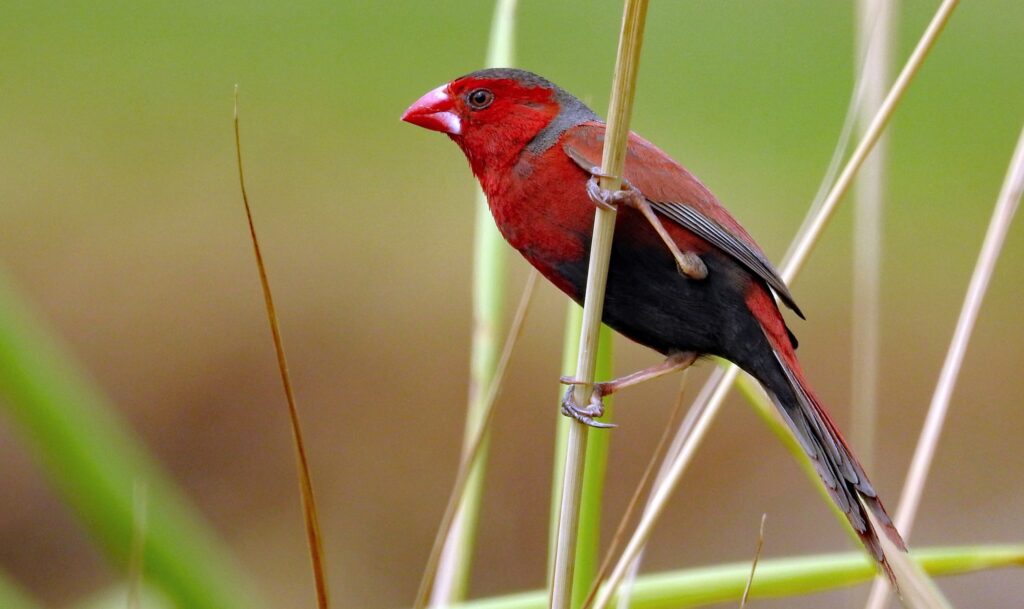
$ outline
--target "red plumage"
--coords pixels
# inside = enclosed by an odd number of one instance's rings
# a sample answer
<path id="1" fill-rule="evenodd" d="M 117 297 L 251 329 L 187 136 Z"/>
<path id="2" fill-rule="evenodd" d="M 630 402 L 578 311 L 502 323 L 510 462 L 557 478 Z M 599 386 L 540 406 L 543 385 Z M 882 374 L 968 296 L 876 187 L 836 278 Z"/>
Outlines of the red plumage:
<path id="1" fill-rule="evenodd" d="M 623 178 L 655 215 L 668 235 L 663 239 L 637 207 L 619 206 L 604 307 L 604 322 L 627 337 L 669 356 L 688 352 L 719 356 L 734 362 L 761 382 L 809 456 L 832 496 L 871 553 L 892 577 L 876 532 L 866 515 L 869 510 L 899 549 L 905 546 L 855 456 L 807 383 L 795 354 L 796 344 L 771 293 L 802 316 L 790 292 L 757 244 L 700 181 L 658 148 L 636 135 L 630 134 Z M 543 78 L 522 70 L 492 69 L 470 74 L 429 92 L 406 111 L 402 120 L 448 134 L 463 150 L 488 199 L 495 221 L 505 239 L 548 279 L 577 302 L 583 300 L 595 204 L 588 194 L 587 183 L 600 162 L 605 130 L 603 122 L 579 100 Z M 679 251 L 697 256 L 706 275 L 685 274 L 664 239 L 669 239 Z"/>

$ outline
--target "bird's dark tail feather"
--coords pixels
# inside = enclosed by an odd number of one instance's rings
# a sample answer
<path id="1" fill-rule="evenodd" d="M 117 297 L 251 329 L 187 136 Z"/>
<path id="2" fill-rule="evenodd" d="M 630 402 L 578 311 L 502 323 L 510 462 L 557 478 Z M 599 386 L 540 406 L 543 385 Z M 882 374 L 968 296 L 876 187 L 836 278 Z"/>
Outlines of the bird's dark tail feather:
<path id="1" fill-rule="evenodd" d="M 875 526 L 868 517 L 869 511 L 890 541 L 901 551 L 906 551 L 905 543 L 878 497 L 877 493 L 850 448 L 846 443 L 835 424 L 804 381 L 798 368 L 789 364 L 777 351 L 776 358 L 788 386 L 780 387 L 765 385 L 784 418 L 805 450 L 835 503 L 845 515 L 865 546 L 883 568 L 891 581 L 895 584 L 894 575 L 885 554 Z"/>

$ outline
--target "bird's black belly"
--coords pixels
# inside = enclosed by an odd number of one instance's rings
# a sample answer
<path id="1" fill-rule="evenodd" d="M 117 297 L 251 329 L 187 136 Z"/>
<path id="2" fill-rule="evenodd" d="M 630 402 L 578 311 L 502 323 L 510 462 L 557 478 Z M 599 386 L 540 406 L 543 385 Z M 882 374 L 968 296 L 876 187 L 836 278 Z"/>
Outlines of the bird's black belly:
<path id="1" fill-rule="evenodd" d="M 754 277 L 730 257 L 713 249 L 700 255 L 708 270 L 707 278 L 700 280 L 691 279 L 680 273 L 670 252 L 665 246 L 637 245 L 631 240 L 621 239 L 613 242 L 603 317 L 604 323 L 630 339 L 665 354 L 686 351 L 723 357 L 745 367 L 765 351 L 766 341 L 761 328 L 746 305 L 745 295 Z M 589 251 L 580 260 L 558 264 L 558 270 L 577 290 L 569 295 L 582 304 L 585 288 Z"/>

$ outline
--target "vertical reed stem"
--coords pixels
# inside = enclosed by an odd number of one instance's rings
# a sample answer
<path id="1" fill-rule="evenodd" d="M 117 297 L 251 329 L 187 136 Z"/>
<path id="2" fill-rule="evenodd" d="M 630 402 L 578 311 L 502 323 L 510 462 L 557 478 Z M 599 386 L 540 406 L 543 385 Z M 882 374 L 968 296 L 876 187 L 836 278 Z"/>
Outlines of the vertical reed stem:
<path id="1" fill-rule="evenodd" d="M 647 8 L 647 0 L 626 0 L 615 69 L 602 163 L 602 172 L 613 177 L 601 179 L 601 187 L 610 191 L 620 188 L 625 159 L 625 148 L 628 135 Z M 579 509 L 588 430 L 587 425 L 574 421 L 570 426 L 566 454 L 550 601 L 551 609 L 569 609 L 573 596 L 572 585 L 578 527 Z M 596 208 L 576 377 L 589 384 L 576 386 L 575 397 L 578 404 L 586 404 L 590 398 L 596 363 L 596 354 L 603 310 L 605 288 L 616 214 L 614 210 Z"/>
<path id="2" fill-rule="evenodd" d="M 478 186 L 476 200 L 473 284 L 473 328 L 470 370 L 470 383 L 463 446 L 463 460 L 467 457 L 482 429 L 487 409 L 487 396 L 494 380 L 501 347 L 500 328 L 503 322 L 507 263 L 506 246 L 491 217 L 485 196 Z M 471 559 L 483 490 L 484 474 L 489 441 L 486 437 L 481 445 L 442 551 L 430 599 L 431 606 L 444 606 L 464 599 L 472 563 Z M 504 67 L 513 65 L 516 0 L 497 0 L 491 26 L 486 67 Z"/>
<path id="3" fill-rule="evenodd" d="M 1022 130 L 1017 143 L 977 260 L 954 333 L 907 476 L 894 520 L 905 539 L 909 538 L 923 490 L 945 420 L 953 391 L 980 308 L 1010 225 L 1024 192 L 1024 130 Z M 876 580 L 867 604 L 867 609 L 882 609 L 888 597 L 888 588 L 883 580 Z"/>
<path id="4" fill-rule="evenodd" d="M 600 547 L 600 526 L 604 485 L 611 434 L 600 433 L 588 437 L 587 449 L 582 484 L 574 572 L 572 608 L 578 609 L 586 599 L 581 595 L 591 587 L 597 574 Z M 557 545 L 558 519 L 560 515 L 560 492 L 563 482 L 563 473 L 568 437 L 573 421 L 566 417 L 558 417 L 552 495 L 548 573 L 553 574 L 555 549 Z M 569 302 L 566 317 L 562 369 L 565 375 L 573 375 L 577 361 L 583 310 L 575 302 Z M 613 376 L 613 366 L 612 331 L 602 324 L 594 378 L 609 378 Z M 604 421 L 613 419 L 613 399 L 610 395 L 604 402 L 605 408 Z M 563 394 L 559 391 L 559 400 Z"/>
<path id="5" fill-rule="evenodd" d="M 851 397 L 852 413 L 851 438 L 863 465 L 870 471 L 874 458 L 880 370 L 880 306 L 884 197 L 886 186 L 886 167 L 888 160 L 888 138 L 883 135 L 862 167 L 856 182 L 853 260 L 852 393 Z M 862 98 L 858 114 L 859 131 L 861 136 L 866 132 L 871 118 L 881 105 L 890 80 L 893 27 L 896 0 L 859 0 L 857 7 L 858 18 L 857 57 L 863 58 Z"/>
<path id="6" fill-rule="evenodd" d="M 796 239 L 779 273 L 785 282 L 790 283 L 799 273 L 864 161 L 886 126 L 907 88 L 928 55 L 960 0 L 944 0 L 936 12 L 878 111 L 874 116 L 867 130 L 823 202 L 817 214 L 807 222 Z M 630 564 L 644 546 L 671 493 L 718 412 L 739 371 L 735 365 L 730 364 L 725 375 L 716 382 L 712 381 L 714 388 L 708 400 L 698 400 L 693 407 L 702 409 L 690 434 L 677 451 L 666 457 L 670 463 L 663 483 L 656 485 L 643 515 L 627 545 L 604 585 L 600 589 L 591 605 L 592 609 L 602 609 L 607 606 Z"/>

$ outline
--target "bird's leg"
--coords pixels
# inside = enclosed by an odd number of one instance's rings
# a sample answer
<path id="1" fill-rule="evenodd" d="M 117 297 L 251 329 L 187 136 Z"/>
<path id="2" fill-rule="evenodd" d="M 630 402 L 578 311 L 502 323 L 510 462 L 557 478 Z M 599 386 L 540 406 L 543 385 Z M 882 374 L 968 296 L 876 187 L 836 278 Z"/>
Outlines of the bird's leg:
<path id="1" fill-rule="evenodd" d="M 600 428 L 614 427 L 613 424 L 602 423 L 595 420 L 604 414 L 603 398 L 625 388 L 645 382 L 688 367 L 696 360 L 697 355 L 691 351 L 671 354 L 663 361 L 653 366 L 610 381 L 594 383 L 589 405 L 582 407 L 576 404 L 574 386 L 584 382 L 571 377 L 564 376 L 560 379 L 562 383 L 570 385 L 562 401 L 562 413 L 587 425 Z"/>
<path id="2" fill-rule="evenodd" d="M 599 206 L 606 209 L 614 209 L 621 204 L 634 208 L 642 213 L 673 255 L 680 273 L 692 279 L 699 280 L 706 279 L 708 272 L 707 267 L 697 254 L 689 251 L 682 252 L 668 233 L 643 194 L 626 180 L 622 180 L 622 190 L 614 192 L 602 189 L 597 182 L 597 177 L 608 177 L 598 173 L 600 169 L 595 167 L 591 170 L 592 176 L 587 183 L 587 191 L 590 198 Z"/>
<path id="3" fill-rule="evenodd" d="M 706 278 L 708 274 L 707 267 L 699 256 L 692 251 L 682 252 L 668 233 L 648 202 L 644 199 L 637 207 L 661 238 L 674 257 L 679 271 L 684 275 L 692 279 L 701 280 Z"/>

